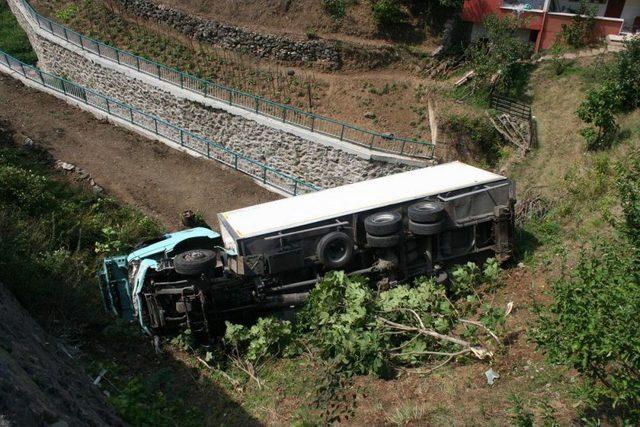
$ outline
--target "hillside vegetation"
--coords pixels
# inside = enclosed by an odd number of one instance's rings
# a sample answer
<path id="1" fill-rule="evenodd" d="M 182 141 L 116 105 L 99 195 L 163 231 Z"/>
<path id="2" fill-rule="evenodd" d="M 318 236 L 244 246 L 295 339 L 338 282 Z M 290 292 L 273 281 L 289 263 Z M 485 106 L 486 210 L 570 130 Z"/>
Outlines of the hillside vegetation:
<path id="1" fill-rule="evenodd" d="M 79 190 L 53 171 L 49 157 L 40 151 L 16 148 L 10 125 L 5 123 L 0 157 L 1 279 L 5 280 L 24 304 L 52 330 L 71 337 L 83 347 L 85 365 L 93 375 L 107 368 L 112 384 L 104 385 L 118 413 L 132 425 L 269 424 L 317 425 L 335 421 L 356 424 L 505 425 L 638 424 L 640 401 L 639 254 L 640 196 L 640 112 L 631 101 L 639 99 L 637 45 L 630 45 L 625 52 L 586 59 L 538 64 L 513 72 L 523 82 L 519 96 L 530 99 L 538 124 L 539 145 L 521 160 L 505 146 L 497 147 L 497 162 L 518 186 L 517 260 L 501 272 L 493 262 L 483 266 L 466 265 L 452 270 L 453 283 L 446 290 L 425 279 L 380 292 L 359 278 L 349 279 L 338 273 L 330 275 L 317 287 L 296 324 L 265 318 L 252 325 L 229 325 L 222 345 L 197 347 L 188 331 L 163 345 L 164 353 L 157 356 L 135 329 L 97 316 L 99 301 L 92 273 L 101 254 L 128 250 L 137 239 L 155 234 L 161 226 L 114 200 Z M 446 336 L 453 335 L 493 353 L 481 360 L 468 346 L 397 333 L 397 324 L 428 328 Z M 472 111 L 486 106 L 481 82 L 466 97 Z M 501 376 L 490 386 L 485 375 L 489 368 Z M 509 50 L 517 62 L 519 46 Z"/>

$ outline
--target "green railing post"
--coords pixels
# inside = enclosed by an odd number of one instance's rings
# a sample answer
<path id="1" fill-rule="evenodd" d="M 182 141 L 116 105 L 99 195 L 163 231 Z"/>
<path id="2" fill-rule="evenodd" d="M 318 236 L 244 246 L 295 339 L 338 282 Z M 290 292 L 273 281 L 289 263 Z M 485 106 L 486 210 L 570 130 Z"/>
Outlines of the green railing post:
<path id="1" fill-rule="evenodd" d="M 62 84 L 61 83 L 63 93 L 66 95 L 66 91 L 65 82 L 62 80 L 60 80 Z"/>
<path id="2" fill-rule="evenodd" d="M 154 118 L 154 123 L 155 133 L 158 134 L 158 125 L 157 120 L 158 119 Z"/>
<path id="3" fill-rule="evenodd" d="M 63 33 L 66 41 L 68 41 L 68 36 L 66 27 L 63 27 Z"/>
<path id="4" fill-rule="evenodd" d="M 283 106 L 283 112 L 282 119 L 283 123 L 286 122 L 286 107 Z"/>
<path id="5" fill-rule="evenodd" d="M 134 123 L 133 114 L 133 109 L 131 108 L 129 108 L 130 116 L 130 120 L 132 124 Z"/>
<path id="6" fill-rule="evenodd" d="M 376 135 L 373 132 L 371 135 L 370 148 L 371 149 L 373 149 L 373 145 L 375 138 Z"/>
<path id="7" fill-rule="evenodd" d="M 207 141 L 206 147 L 207 145 L 207 158 L 208 158 L 212 157 L 210 155 L 210 145 Z"/>
<path id="8" fill-rule="evenodd" d="M 236 154 L 234 154 L 235 158 L 234 156 L 234 169 L 237 170 L 238 170 L 238 155 Z"/>
<path id="9" fill-rule="evenodd" d="M 47 22 L 49 25 L 50 32 L 53 34 L 53 29 L 51 20 L 47 20 Z"/>
<path id="10" fill-rule="evenodd" d="M 96 42 L 98 56 L 101 57 L 102 57 L 101 52 L 100 45 L 101 44 Z"/>
<path id="11" fill-rule="evenodd" d="M 342 142 L 344 134 L 345 126 L 343 123 L 342 126 L 340 135 L 340 139 Z"/>
<path id="12" fill-rule="evenodd" d="M 43 76 L 41 71 L 39 69 L 37 70 L 42 84 L 44 86 L 46 86 L 46 84 L 45 84 Z"/>
<path id="13" fill-rule="evenodd" d="M 178 74 L 180 75 L 180 87 L 183 88 L 184 88 L 183 78 L 183 74 L 182 73 Z"/>
<path id="14" fill-rule="evenodd" d="M 298 181 L 296 180 L 294 180 L 294 184 L 293 195 L 296 196 L 297 194 L 297 189 Z"/>
<path id="15" fill-rule="evenodd" d="M 207 97 L 208 95 L 208 84 L 205 80 L 204 89 L 204 97 Z"/>
<path id="16" fill-rule="evenodd" d="M 311 125 L 311 132 L 314 132 L 315 120 L 315 115 L 312 115 L 311 118 L 312 118 Z"/>
<path id="17" fill-rule="evenodd" d="M 109 102 L 109 99 L 108 98 L 104 98 L 106 99 L 107 113 L 110 114 L 111 114 Z"/>
<path id="18" fill-rule="evenodd" d="M 232 105 L 232 98 L 233 94 L 231 90 L 228 90 L 228 101 L 229 105 Z"/>
<path id="19" fill-rule="evenodd" d="M 157 64 L 157 69 L 158 77 L 161 81 L 162 80 L 161 75 L 161 71 L 160 66 L 161 65 Z"/>
<path id="20" fill-rule="evenodd" d="M 265 183 L 266 185 L 267 179 L 267 168 L 263 166 L 263 183 Z"/>
<path id="21" fill-rule="evenodd" d="M 180 127 L 180 142 L 183 147 L 184 145 L 184 133 L 182 129 Z"/>
<path id="22" fill-rule="evenodd" d="M 255 111 L 257 115 L 259 111 L 259 98 L 257 97 L 253 98 L 255 99 Z"/>
<path id="23" fill-rule="evenodd" d="M 120 60 L 119 50 L 114 48 L 114 50 L 116 54 L 116 60 L 119 65 L 121 63 Z"/>
<path id="24" fill-rule="evenodd" d="M 403 140 L 402 143 L 401 147 L 400 154 L 403 154 L 404 153 L 405 143 L 406 145 L 406 140 Z"/>
<path id="25" fill-rule="evenodd" d="M 140 63 L 139 58 L 137 55 L 135 56 L 136 60 L 137 70 L 140 71 Z"/>

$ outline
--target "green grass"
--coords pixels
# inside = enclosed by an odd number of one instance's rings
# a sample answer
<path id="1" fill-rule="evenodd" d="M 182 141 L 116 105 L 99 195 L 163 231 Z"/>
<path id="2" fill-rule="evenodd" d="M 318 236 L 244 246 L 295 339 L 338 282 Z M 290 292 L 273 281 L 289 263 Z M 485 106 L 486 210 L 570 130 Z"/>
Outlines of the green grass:
<path id="1" fill-rule="evenodd" d="M 95 314 L 102 312 L 94 273 L 102 253 L 125 251 L 139 240 L 159 234 L 159 227 L 155 222 L 128 207 L 121 205 L 111 198 L 99 195 L 70 184 L 54 171 L 48 154 L 38 149 L 21 149 L 12 144 L 13 136 L 9 130 L 0 133 L 0 237 L 0 277 L 23 305 L 45 325 L 67 330 L 82 330 L 101 318 Z M 1 123 L 0 128 L 8 128 L 7 123 Z"/>
<path id="2" fill-rule="evenodd" d="M 4 0 L 0 0 L 0 49 L 22 61 L 29 64 L 35 64 L 37 61 L 37 57 L 30 44 L 26 35 L 19 25 L 15 17 Z"/>

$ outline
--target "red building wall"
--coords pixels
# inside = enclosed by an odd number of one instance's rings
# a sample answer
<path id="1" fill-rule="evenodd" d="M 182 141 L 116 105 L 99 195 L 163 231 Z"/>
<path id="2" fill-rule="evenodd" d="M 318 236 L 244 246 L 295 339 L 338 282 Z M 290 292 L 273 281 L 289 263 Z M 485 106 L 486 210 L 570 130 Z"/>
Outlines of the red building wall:
<path id="1" fill-rule="evenodd" d="M 543 31 L 541 36 L 540 49 L 547 49 L 553 46 L 559 35 L 562 31 L 562 24 L 570 25 L 573 17 L 567 14 L 550 13 L 547 14 Z M 604 38 L 608 35 L 612 34 L 616 35 L 620 32 L 623 23 L 622 20 L 617 20 L 601 18 L 597 18 L 593 34 L 595 38 Z"/>
<path id="2" fill-rule="evenodd" d="M 562 29 L 562 24 L 571 24 L 572 16 L 568 14 L 550 13 L 526 11 L 520 15 L 524 18 L 522 28 L 534 30 L 541 30 L 539 36 L 539 43 L 537 43 L 537 49 L 545 49 L 549 48 L 553 45 Z M 463 21 L 475 23 L 482 23 L 487 15 L 494 14 L 501 17 L 508 15 L 515 16 L 516 12 L 511 9 L 501 8 L 502 0 L 466 0 L 463 5 L 461 16 Z M 610 34 L 619 34 L 623 24 L 622 20 L 618 20 L 603 18 L 597 18 L 594 35 L 599 38 L 603 38 Z"/>
<path id="3" fill-rule="evenodd" d="M 515 12 L 510 9 L 501 8 L 502 0 L 468 0 L 464 2 L 461 16 L 463 21 L 475 23 L 482 23 L 487 15 L 494 14 L 501 17 L 508 15 L 515 16 Z M 522 28 L 538 30 L 541 28 L 543 19 L 542 20 L 543 12 L 524 11 L 520 16 L 524 18 Z"/>

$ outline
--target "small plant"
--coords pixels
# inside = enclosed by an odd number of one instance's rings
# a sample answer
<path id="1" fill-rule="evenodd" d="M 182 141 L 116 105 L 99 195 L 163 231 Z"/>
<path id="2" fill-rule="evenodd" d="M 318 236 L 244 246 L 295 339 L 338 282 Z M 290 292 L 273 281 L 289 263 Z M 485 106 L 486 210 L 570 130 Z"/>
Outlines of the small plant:
<path id="1" fill-rule="evenodd" d="M 383 29 L 396 27 L 404 23 L 406 19 L 406 15 L 399 3 L 395 0 L 374 0 L 372 3 L 372 8 L 373 16 L 379 28 Z"/>
<path id="2" fill-rule="evenodd" d="M 233 364 L 255 381 L 260 388 L 261 382 L 257 373 L 267 359 L 287 354 L 287 349 L 292 339 L 292 327 L 290 322 L 269 318 L 260 318 L 257 323 L 249 328 L 242 325 L 226 322 L 225 342 L 230 348 L 230 357 Z"/>
<path id="3" fill-rule="evenodd" d="M 340 20 L 346 15 L 346 11 L 345 0 L 323 0 L 322 3 L 324 10 L 335 20 Z"/>
<path id="4" fill-rule="evenodd" d="M 319 38 L 317 34 L 315 29 L 311 28 L 307 28 L 305 31 L 305 36 L 306 36 L 308 40 L 315 40 Z"/>
<path id="5" fill-rule="evenodd" d="M 511 395 L 509 400 L 512 405 L 508 410 L 511 416 L 514 425 L 518 427 L 534 427 L 534 416 L 532 412 L 526 409 L 525 410 L 523 399 L 516 395 Z"/>
<path id="6" fill-rule="evenodd" d="M 56 12 L 56 17 L 60 20 L 64 22 L 69 22 L 78 15 L 79 10 L 77 5 L 71 3 Z"/>

